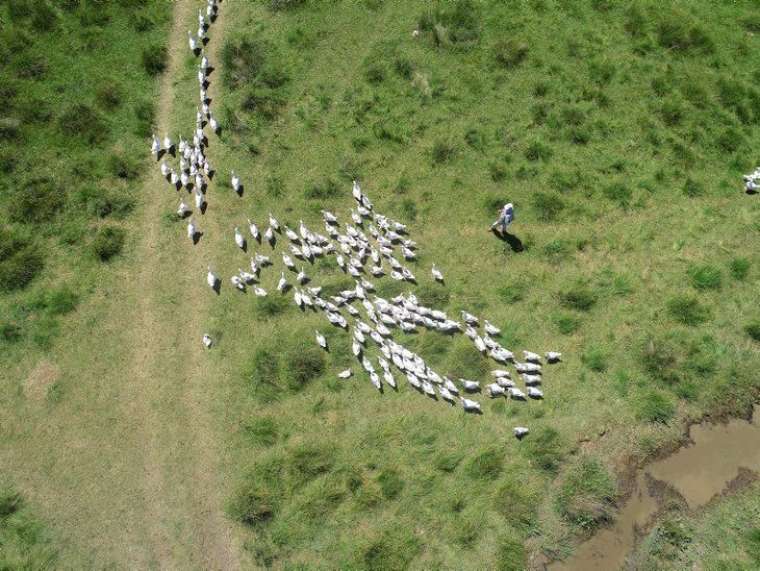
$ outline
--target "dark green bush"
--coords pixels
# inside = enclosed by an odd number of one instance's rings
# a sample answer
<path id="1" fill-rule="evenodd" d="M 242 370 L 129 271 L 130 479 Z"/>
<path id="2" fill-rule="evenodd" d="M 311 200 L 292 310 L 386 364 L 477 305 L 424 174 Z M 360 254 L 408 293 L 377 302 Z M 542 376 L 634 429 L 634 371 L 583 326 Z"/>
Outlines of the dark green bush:
<path id="1" fill-rule="evenodd" d="M 514 38 L 509 38 L 497 41 L 492 48 L 493 57 L 500 66 L 506 69 L 511 69 L 516 67 L 524 61 L 529 51 L 528 45 Z"/>
<path id="2" fill-rule="evenodd" d="M 133 180 L 139 177 L 140 172 L 139 165 L 136 160 L 121 152 L 115 152 L 109 156 L 107 165 L 109 172 L 114 176 L 126 180 Z"/>
<path id="3" fill-rule="evenodd" d="M 461 49 L 467 49 L 476 45 L 480 37 L 480 6 L 471 0 L 454 0 L 454 1 L 436 5 L 436 8 L 430 8 L 419 17 L 418 27 L 421 31 L 432 32 L 436 45 L 443 47 L 451 47 Z"/>
<path id="4" fill-rule="evenodd" d="M 92 249 L 97 256 L 102 261 L 108 261 L 121 252 L 125 241 L 125 233 L 123 229 L 116 227 L 109 226 L 98 229 L 92 243 Z"/>
<path id="5" fill-rule="evenodd" d="M 450 473 L 454 471 L 463 459 L 463 455 L 459 452 L 453 451 L 446 451 L 438 454 L 434 461 L 435 468 L 441 471 Z"/>
<path id="6" fill-rule="evenodd" d="M 417 206 L 415 201 L 409 198 L 405 198 L 401 203 L 400 207 L 403 217 L 404 221 L 412 222 L 417 219 Z"/>
<path id="7" fill-rule="evenodd" d="M 221 53 L 223 81 L 230 88 L 235 89 L 252 82 L 257 78 L 267 57 L 269 50 L 268 46 L 258 40 L 254 40 L 247 38 L 233 38 L 226 40 Z"/>
<path id="8" fill-rule="evenodd" d="M 49 292 L 46 297 L 45 303 L 47 311 L 52 315 L 62 315 L 73 311 L 77 306 L 79 302 L 79 295 L 65 285 Z"/>
<path id="9" fill-rule="evenodd" d="M 331 446 L 313 443 L 300 443 L 291 452 L 289 459 L 289 466 L 294 472 L 297 477 L 308 480 L 330 471 L 334 463 L 335 448 Z"/>
<path id="10" fill-rule="evenodd" d="M 693 23 L 688 16 L 678 13 L 673 13 L 661 21 L 657 28 L 657 38 L 661 47 L 683 54 L 711 54 L 715 48 L 713 40 L 709 36 L 701 27 Z"/>
<path id="11" fill-rule="evenodd" d="M 404 487 L 404 483 L 397 471 L 391 468 L 386 468 L 380 472 L 377 478 L 383 496 L 387 499 L 394 499 L 400 495 Z"/>
<path id="12" fill-rule="evenodd" d="M 360 546 L 358 550 L 358 561 L 349 568 L 354 569 L 362 569 L 368 571 L 382 571 L 408 569 L 412 561 L 420 550 L 420 541 L 411 529 L 405 529 L 397 524 L 390 527 L 367 543 Z"/>
<path id="13" fill-rule="evenodd" d="M 269 0 L 269 7 L 273 12 L 292 10 L 302 6 L 306 4 L 306 0 Z"/>
<path id="14" fill-rule="evenodd" d="M 722 272 L 718 267 L 708 264 L 692 265 L 688 270 L 688 276 L 692 287 L 701 290 L 717 290 L 721 288 L 722 284 Z"/>
<path id="15" fill-rule="evenodd" d="M 431 150 L 432 160 L 435 165 L 446 163 L 451 161 L 455 157 L 457 150 L 451 143 L 441 140 L 437 140 L 433 145 Z"/>
<path id="16" fill-rule="evenodd" d="M 703 184 L 688 177 L 685 182 L 682 190 L 684 195 L 693 198 L 701 196 L 705 194 L 705 189 Z"/>
<path id="17" fill-rule="evenodd" d="M 603 372 L 607 370 L 607 365 L 608 353 L 604 350 L 598 347 L 591 347 L 585 351 L 581 357 L 581 361 L 591 370 L 597 372 Z"/>
<path id="18" fill-rule="evenodd" d="M 504 466 L 504 453 L 494 449 L 489 449 L 478 454 L 469 460 L 465 467 L 466 474 L 471 478 L 485 480 L 495 480 L 501 473 Z"/>
<path id="19" fill-rule="evenodd" d="M 544 222 L 551 222 L 557 220 L 565 207 L 564 201 L 558 193 L 549 191 L 536 191 L 531 198 L 531 205 L 535 212 L 538 219 Z"/>
<path id="20" fill-rule="evenodd" d="M 7 343 L 15 343 L 21 340 L 23 334 L 22 330 L 20 326 L 14 323 L 9 323 L 5 322 L 0 325 L 0 340 Z"/>
<path id="21" fill-rule="evenodd" d="M 227 506 L 228 513 L 232 519 L 250 527 L 259 527 L 271 521 L 276 512 L 275 498 L 268 489 L 257 480 L 253 474 L 237 488 Z"/>
<path id="22" fill-rule="evenodd" d="M 148 101 L 142 101 L 136 103 L 134 107 L 134 115 L 137 120 L 135 134 L 145 137 L 149 136 L 152 132 L 153 128 L 154 115 L 155 111 L 152 103 Z"/>
<path id="23" fill-rule="evenodd" d="M 597 295 L 590 289 L 586 286 L 579 284 L 560 294 L 560 301 L 563 306 L 569 309 L 574 309 L 580 311 L 589 311 L 595 304 L 597 300 Z"/>
<path id="24" fill-rule="evenodd" d="M 760 342 L 760 321 L 754 321 L 748 324 L 743 328 L 748 336 L 755 341 Z"/>
<path id="25" fill-rule="evenodd" d="M 288 388 L 294 391 L 300 390 L 310 381 L 322 374 L 325 369 L 325 362 L 323 351 L 318 348 L 311 343 L 307 344 L 300 342 L 287 351 L 284 362 L 286 366 L 286 381 Z"/>
<path id="26" fill-rule="evenodd" d="M 554 428 L 543 426 L 533 431 L 521 444 L 521 448 L 523 452 L 536 466 L 545 471 L 550 472 L 555 472 L 558 468 L 564 456 L 563 445 L 560 433 Z"/>
<path id="27" fill-rule="evenodd" d="M 551 159 L 553 152 L 549 146 L 537 140 L 529 144 L 525 151 L 525 157 L 530 161 L 547 161 Z"/>
<path id="28" fill-rule="evenodd" d="M 340 189 L 337 183 L 331 178 L 326 178 L 321 181 L 314 182 L 307 187 L 304 193 L 305 197 L 309 199 L 327 199 L 336 197 L 340 195 Z"/>
<path id="29" fill-rule="evenodd" d="M 35 246 L 28 240 L 20 237 L 7 230 L 0 229 L 0 291 L 10 291 L 26 287 L 39 273 L 43 267 L 43 259 Z"/>
<path id="30" fill-rule="evenodd" d="M 249 384 L 253 395 L 258 398 L 266 402 L 276 399 L 279 395 L 280 390 L 279 385 L 279 373 L 280 369 L 279 360 L 276 352 L 267 348 L 258 347 L 255 351 L 245 372 L 244 377 Z"/>
<path id="31" fill-rule="evenodd" d="M 652 389 L 645 392 L 638 397 L 636 405 L 636 415 L 639 420 L 650 422 L 666 423 L 672 418 L 675 413 L 675 404 L 661 391 Z"/>
<path id="32" fill-rule="evenodd" d="M 601 523 L 611 518 L 615 491 L 614 481 L 605 467 L 596 459 L 585 456 L 573 465 L 562 485 L 557 499 L 559 510 L 563 517 L 572 523 L 586 529 L 594 529 Z"/>
<path id="33" fill-rule="evenodd" d="M 8 213 L 11 221 L 26 224 L 36 224 L 52 220 L 63 208 L 65 204 L 65 192 L 48 177 L 39 177 L 27 181 L 8 204 Z"/>
<path id="34" fill-rule="evenodd" d="M 525 569 L 525 549 L 522 543 L 517 539 L 511 536 L 501 538 L 497 546 L 496 553 L 496 569 L 499 571 L 521 571 Z"/>
<path id="35" fill-rule="evenodd" d="M 569 335 L 577 331 L 580 327 L 582 322 L 578 317 L 566 314 L 560 314 L 555 316 L 553 320 L 559 332 L 565 335 Z"/>
<path id="36" fill-rule="evenodd" d="M 153 46 L 143 50 L 142 55 L 142 64 L 147 74 L 153 77 L 161 74 L 165 71 L 167 64 L 167 50 L 165 46 Z"/>
<path id="37" fill-rule="evenodd" d="M 381 64 L 376 62 L 373 62 L 368 65 L 365 70 L 365 77 L 368 82 L 372 84 L 378 84 L 382 83 L 385 79 L 386 73 L 385 67 Z"/>
<path id="38" fill-rule="evenodd" d="M 680 125 L 684 117 L 685 112 L 683 104 L 678 99 L 667 99 L 663 104 L 660 110 L 663 121 L 666 125 L 671 127 Z"/>
<path id="39" fill-rule="evenodd" d="M 258 317 L 265 319 L 271 318 L 284 312 L 287 308 L 289 302 L 287 298 L 278 295 L 278 296 L 257 297 L 255 301 L 255 311 Z"/>
<path id="40" fill-rule="evenodd" d="M 109 111 L 117 109 L 122 104 L 122 95 L 118 85 L 111 81 L 110 81 L 103 84 L 96 92 L 96 100 L 100 106 Z"/>
<path id="41" fill-rule="evenodd" d="M 677 321 L 686 325 L 695 326 L 703 323 L 709 319 L 711 315 L 709 309 L 701 304 L 695 297 L 683 294 L 671 298 L 667 303 L 667 309 L 670 316 Z"/>
<path id="42" fill-rule="evenodd" d="M 523 300 L 527 289 L 526 283 L 522 281 L 515 281 L 513 282 L 502 286 L 497 290 L 497 294 L 500 300 L 508 304 L 513 304 Z"/>
<path id="43" fill-rule="evenodd" d="M 73 105 L 60 116 L 58 122 L 60 131 L 65 135 L 79 138 L 89 144 L 95 144 L 102 143 L 108 136 L 108 128 L 106 123 L 98 113 L 86 104 L 79 103 Z"/>
<path id="44" fill-rule="evenodd" d="M 626 184 L 618 182 L 619 183 L 614 183 L 605 187 L 603 191 L 606 198 L 620 205 L 621 207 L 626 208 L 629 206 L 633 196 L 633 192 Z"/>
<path id="45" fill-rule="evenodd" d="M 749 272 L 750 266 L 750 261 L 746 258 L 735 258 L 730 261 L 729 267 L 731 274 L 733 278 L 739 281 L 745 280 Z"/>

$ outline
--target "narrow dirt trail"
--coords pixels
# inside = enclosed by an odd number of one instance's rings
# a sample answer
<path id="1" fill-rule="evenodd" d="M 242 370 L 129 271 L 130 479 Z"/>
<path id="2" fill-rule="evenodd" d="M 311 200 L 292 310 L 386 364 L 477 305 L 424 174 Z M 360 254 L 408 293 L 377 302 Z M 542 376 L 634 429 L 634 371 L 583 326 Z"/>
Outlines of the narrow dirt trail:
<path id="1" fill-rule="evenodd" d="M 138 224 L 141 238 L 135 250 L 139 268 L 127 295 L 134 300 L 129 337 L 134 348 L 130 370 L 125 373 L 124 398 L 143 445 L 143 534 L 146 544 L 133 550 L 135 555 L 129 566 L 175 569 L 182 568 L 235 569 L 239 566 L 230 526 L 223 513 L 219 469 L 218 440 L 204 384 L 210 378 L 201 353 L 200 334 L 209 299 L 204 283 L 204 273 L 197 254 L 185 237 L 183 226 L 174 226 L 166 237 L 160 216 L 168 206 L 167 183 L 154 167 L 141 188 L 143 203 Z M 192 106 L 198 91 L 174 93 L 188 56 L 186 29 L 193 27 L 196 10 L 205 4 L 190 0 L 180 0 L 173 4 L 173 21 L 168 47 L 168 66 L 162 79 L 155 121 L 157 134 L 188 132 L 193 126 L 172 125 L 176 101 Z M 220 45 L 225 12 L 230 3 L 223 3 L 220 16 L 210 29 L 209 57 L 213 60 Z"/>

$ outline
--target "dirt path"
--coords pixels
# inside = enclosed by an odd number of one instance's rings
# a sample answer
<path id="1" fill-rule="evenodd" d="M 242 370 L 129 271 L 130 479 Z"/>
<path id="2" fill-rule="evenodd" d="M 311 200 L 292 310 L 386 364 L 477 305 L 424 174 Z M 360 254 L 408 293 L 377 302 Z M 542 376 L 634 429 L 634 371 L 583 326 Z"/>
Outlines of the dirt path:
<path id="1" fill-rule="evenodd" d="M 176 237 L 167 242 L 161 231 L 161 215 L 167 205 L 167 184 L 156 167 L 141 189 L 144 201 L 139 223 L 140 241 L 136 249 L 139 270 L 133 281 L 135 303 L 130 330 L 134 351 L 131 367 L 124 381 L 127 407 L 144 444 L 143 523 L 146 545 L 135 551 L 134 565 L 174 569 L 190 566 L 206 569 L 234 569 L 239 566 L 230 528 L 223 514 L 219 481 L 217 440 L 208 403 L 203 397 L 204 381 L 207 377 L 199 340 L 208 301 L 194 250 Z M 184 130 L 186 137 L 192 126 L 171 125 L 174 110 L 175 83 L 181 75 L 188 54 L 186 30 L 194 25 L 194 15 L 202 4 L 193 0 L 181 0 L 174 3 L 172 28 L 168 46 L 168 66 L 161 83 L 155 121 L 158 135 Z M 212 62 L 220 44 L 225 11 L 230 3 L 224 3 L 209 33 Z M 171 313 L 174 318 L 167 320 L 166 296 L 176 292 Z M 179 94 L 179 101 L 192 103 L 197 90 Z M 171 230 L 184 236 L 184 228 L 176 227 Z M 187 275 L 178 286 L 176 276 Z"/>

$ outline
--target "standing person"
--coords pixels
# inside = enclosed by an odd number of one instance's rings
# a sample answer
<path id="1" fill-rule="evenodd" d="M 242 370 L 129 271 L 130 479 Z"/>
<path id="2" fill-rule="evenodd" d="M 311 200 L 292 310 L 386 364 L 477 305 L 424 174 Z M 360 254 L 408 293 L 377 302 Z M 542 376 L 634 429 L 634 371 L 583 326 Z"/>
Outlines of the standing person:
<path id="1" fill-rule="evenodd" d="M 506 234 L 507 227 L 509 226 L 514 219 L 514 208 L 512 203 L 506 203 L 499 211 L 499 218 L 491 225 L 490 229 L 494 230 L 498 227 L 501 234 Z"/>

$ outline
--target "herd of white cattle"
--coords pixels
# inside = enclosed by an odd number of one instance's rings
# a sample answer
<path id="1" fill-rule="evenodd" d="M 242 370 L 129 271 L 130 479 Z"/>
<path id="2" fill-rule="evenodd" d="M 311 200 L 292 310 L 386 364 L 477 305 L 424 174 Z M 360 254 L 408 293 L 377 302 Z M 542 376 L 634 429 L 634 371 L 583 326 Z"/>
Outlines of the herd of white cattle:
<path id="1" fill-rule="evenodd" d="M 378 212 L 358 182 L 354 180 L 352 191 L 354 207 L 350 212 L 350 222 L 341 223 L 333 212 L 322 210 L 324 234 L 310 229 L 301 219 L 296 230 L 281 222 L 270 212 L 260 225 L 250 219 L 232 229 L 231 236 L 236 247 L 249 257 L 248 264 L 229 277 L 230 285 L 242 294 L 250 290 L 258 297 L 271 294 L 262 286 L 262 274 L 280 272 L 274 295 L 289 296 L 302 311 L 320 314 L 329 325 L 344 331 L 351 336 L 351 351 L 358 365 L 378 391 L 400 390 L 397 378 L 404 378 L 415 391 L 431 400 L 461 406 L 465 412 L 481 413 L 481 404 L 473 398 L 483 390 L 492 399 L 504 398 L 525 403 L 532 399 L 543 399 L 543 365 L 560 362 L 561 353 L 550 351 L 543 355 L 523 350 L 521 359 L 499 342 L 500 330 L 493 323 L 462 310 L 456 319 L 440 309 L 427 306 L 411 292 L 387 299 L 375 294 L 375 281 L 388 277 L 414 288 L 419 281 L 409 265 L 417 263 L 417 243 L 410 238 L 404 224 Z M 204 49 L 208 41 L 208 31 L 218 14 L 218 0 L 207 0 L 206 10 L 198 12 L 198 34 L 187 33 L 190 50 L 198 57 L 199 104 L 193 137 L 189 141 L 180 137 L 177 145 L 167 134 L 162 141 L 154 135 L 150 150 L 160 163 L 161 174 L 176 191 L 192 194 L 195 210 L 181 199 L 176 214 L 187 221 L 187 237 L 197 244 L 203 234 L 193 215 L 206 215 L 209 184 L 217 176 L 206 155 L 208 140 L 205 128 L 219 135 L 220 126 L 213 116 L 207 91 L 212 68 Z M 447 336 L 464 335 L 473 343 L 473 349 L 497 364 L 484 388 L 479 381 L 465 378 L 452 379 L 434 370 L 422 357 L 394 339 L 394 333 L 413 334 L 422 330 Z M 332 262 L 354 281 L 353 287 L 327 297 L 309 274 L 319 259 Z M 209 265 L 206 277 L 207 285 L 219 294 L 225 280 Z M 243 196 L 243 183 L 233 170 L 230 175 L 231 186 L 239 196 Z M 317 329 L 314 340 L 325 352 L 330 350 L 327 337 Z M 438 284 L 444 284 L 443 272 L 433 264 L 429 279 Z M 350 379 L 354 373 L 351 367 L 336 374 L 341 379 Z M 521 438 L 528 434 L 528 427 L 514 427 L 514 435 Z M 215 341 L 205 333 L 202 344 L 210 348 Z M 168 163 L 173 158 L 179 163 L 175 167 Z M 274 269 L 281 259 L 282 269 Z M 279 256 L 273 256 L 279 246 Z"/>

